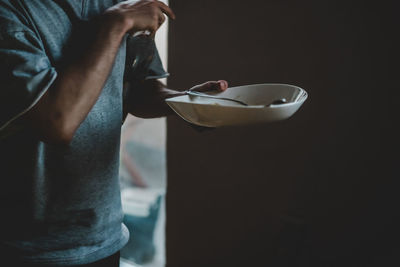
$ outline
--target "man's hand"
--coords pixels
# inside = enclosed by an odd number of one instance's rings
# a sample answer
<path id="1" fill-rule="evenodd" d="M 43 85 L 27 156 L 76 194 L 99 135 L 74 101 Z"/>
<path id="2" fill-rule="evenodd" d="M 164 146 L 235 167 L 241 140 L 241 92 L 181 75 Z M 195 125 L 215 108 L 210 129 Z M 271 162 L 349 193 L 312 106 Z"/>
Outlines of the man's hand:
<path id="1" fill-rule="evenodd" d="M 106 25 L 111 25 L 114 30 L 121 31 L 123 34 L 128 33 L 133 34 L 140 31 L 150 31 L 153 37 L 155 33 L 164 22 L 165 18 L 164 14 L 170 18 L 175 20 L 175 15 L 171 9 L 167 5 L 160 1 L 152 0 L 143 0 L 139 1 L 125 1 L 110 8 L 104 13 L 104 16 Z"/>
<path id="2" fill-rule="evenodd" d="M 165 101 L 165 99 L 177 96 L 185 95 L 185 92 L 168 89 L 160 82 L 156 80 L 150 80 L 144 82 L 141 88 L 131 88 L 126 104 L 126 111 L 137 117 L 146 118 L 152 118 L 166 116 L 175 114 Z M 202 92 L 210 91 L 214 90 L 219 91 L 225 91 L 228 87 L 228 82 L 224 80 L 217 81 L 209 81 L 199 85 L 194 86 L 189 90 L 194 90 Z"/>
<path id="3" fill-rule="evenodd" d="M 188 90 L 195 90 L 193 91 L 203 92 L 215 90 L 220 91 L 225 91 L 228 87 L 228 82 L 224 80 L 221 80 L 217 81 L 209 81 L 199 85 L 197 85 Z"/>

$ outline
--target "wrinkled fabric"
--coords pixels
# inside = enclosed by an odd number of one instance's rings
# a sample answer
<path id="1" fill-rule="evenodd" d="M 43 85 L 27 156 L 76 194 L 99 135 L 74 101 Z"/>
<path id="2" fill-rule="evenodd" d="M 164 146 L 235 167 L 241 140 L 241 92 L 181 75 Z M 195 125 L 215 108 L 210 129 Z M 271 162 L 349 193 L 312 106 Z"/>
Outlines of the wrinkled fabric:
<path id="1" fill-rule="evenodd" d="M 128 45 L 127 50 L 126 70 L 125 75 L 125 80 L 132 83 L 139 81 L 151 79 L 156 79 L 168 77 L 170 75 L 164 69 L 155 44 L 154 40 L 145 36 L 140 36 L 134 37 L 128 36 L 127 41 Z"/>
<path id="2" fill-rule="evenodd" d="M 40 47 L 40 42 L 32 32 L 28 31 L 10 29 L 9 31 L 0 32 L 0 80 L 1 84 L 0 97 L 0 131 L 6 128 L 10 123 L 21 115 L 34 105 L 47 90 L 56 78 L 57 73 L 54 67 L 52 67 L 42 47 Z"/>
<path id="3" fill-rule="evenodd" d="M 77 131 L 69 146 L 60 146 L 47 144 L 37 140 L 19 121 L 20 117 L 37 103 L 45 92 L 50 89 L 61 70 L 84 52 L 93 35 L 93 19 L 118 1 L 52 0 L 11 0 L 0 2 L 0 198 L 0 210 L 2 214 L 2 222 L 0 230 L 0 253 L 2 258 L 15 257 L 28 262 L 64 266 L 90 263 L 106 257 L 120 250 L 127 242 L 130 234 L 122 222 L 123 217 L 118 176 L 120 136 L 123 113 L 123 78 L 131 81 L 168 76 L 163 68 L 153 41 L 137 52 L 135 40 L 128 39 L 129 58 L 126 54 L 127 40 L 122 43 L 110 75 L 96 103 Z"/>

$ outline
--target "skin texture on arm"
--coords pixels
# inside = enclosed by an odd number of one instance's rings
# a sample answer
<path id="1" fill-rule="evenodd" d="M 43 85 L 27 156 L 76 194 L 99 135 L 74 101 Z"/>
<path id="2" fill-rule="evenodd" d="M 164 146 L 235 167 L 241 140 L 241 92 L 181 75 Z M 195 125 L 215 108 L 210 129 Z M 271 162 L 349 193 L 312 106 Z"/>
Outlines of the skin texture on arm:
<path id="1" fill-rule="evenodd" d="M 157 1 L 143 0 L 138 2 L 126 1 L 110 8 L 101 17 L 93 42 L 81 58 L 68 66 L 59 74 L 54 83 L 35 106 L 22 117 L 23 122 L 34 131 L 39 139 L 49 143 L 68 144 L 72 139 L 76 131 L 96 102 L 111 71 L 115 58 L 125 34 L 139 31 L 148 30 L 154 34 L 165 20 L 165 14 L 172 18 L 176 17 L 167 5 Z"/>
<path id="2" fill-rule="evenodd" d="M 96 102 L 99 95 L 109 74 L 122 38 L 117 32 L 113 33 L 104 31 L 97 34 L 96 40 L 93 44 L 90 52 L 66 68 L 58 77 L 52 86 L 34 107 L 26 114 L 24 118 L 27 124 L 35 131 L 39 138 L 46 142 L 55 143 L 69 143 L 80 124 L 84 120 L 91 109 Z M 114 38 L 111 37 L 115 34 Z"/>

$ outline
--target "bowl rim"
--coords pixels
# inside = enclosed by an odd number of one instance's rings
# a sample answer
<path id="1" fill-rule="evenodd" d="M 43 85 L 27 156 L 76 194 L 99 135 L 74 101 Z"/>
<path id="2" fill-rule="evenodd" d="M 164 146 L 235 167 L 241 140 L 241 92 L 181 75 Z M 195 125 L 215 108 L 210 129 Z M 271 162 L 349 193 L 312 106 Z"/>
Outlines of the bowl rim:
<path id="1" fill-rule="evenodd" d="M 300 93 L 296 100 L 288 103 L 283 103 L 283 104 L 267 106 L 263 105 L 250 105 L 246 106 L 232 105 L 218 105 L 218 108 L 224 108 L 247 109 L 274 109 L 282 107 L 287 107 L 300 104 L 301 106 L 308 98 L 308 92 L 302 88 L 298 86 L 289 84 L 279 83 L 258 83 L 260 84 L 255 84 L 236 86 L 230 88 L 234 88 L 248 86 L 273 85 L 281 85 L 293 87 L 300 89 Z M 179 95 L 181 96 L 177 96 L 165 99 L 165 102 L 167 102 L 167 104 L 172 103 L 178 103 L 186 105 L 211 106 L 216 107 L 216 104 L 201 103 L 174 101 L 174 99 L 186 96 L 187 95 Z"/>

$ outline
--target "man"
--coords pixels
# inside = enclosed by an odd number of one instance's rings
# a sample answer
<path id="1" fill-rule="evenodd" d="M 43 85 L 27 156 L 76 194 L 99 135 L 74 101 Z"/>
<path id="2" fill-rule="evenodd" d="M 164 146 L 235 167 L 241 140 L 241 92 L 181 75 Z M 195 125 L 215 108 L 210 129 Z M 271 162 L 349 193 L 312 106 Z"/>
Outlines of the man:
<path id="1" fill-rule="evenodd" d="M 9 266 L 41 266 L 119 266 L 119 251 L 128 241 L 128 232 L 123 223 L 118 178 L 120 135 L 122 121 L 128 112 L 141 117 L 159 117 L 173 113 L 164 102 L 165 98 L 183 94 L 166 88 L 156 79 L 167 75 L 162 68 L 156 49 L 151 49 L 152 38 L 165 19 L 164 13 L 173 20 L 176 16 L 169 7 L 161 2 L 152 0 L 132 1 L 92 0 L 5 0 L 0 2 L 0 142 L 1 170 L 0 189 L 2 221 L 0 232 L 0 251 L 2 266 L 10 259 Z M 226 81 L 210 82 L 197 86 L 198 90 L 218 89 L 223 91 L 228 87 Z M 151 37 L 126 37 L 143 31 L 150 31 Z M 138 44 L 142 48 L 135 52 L 131 48 Z"/>

